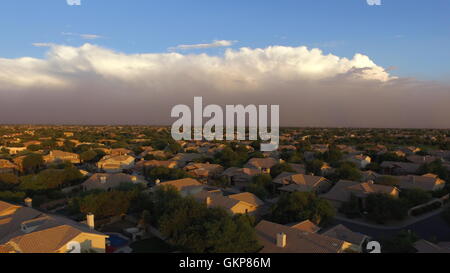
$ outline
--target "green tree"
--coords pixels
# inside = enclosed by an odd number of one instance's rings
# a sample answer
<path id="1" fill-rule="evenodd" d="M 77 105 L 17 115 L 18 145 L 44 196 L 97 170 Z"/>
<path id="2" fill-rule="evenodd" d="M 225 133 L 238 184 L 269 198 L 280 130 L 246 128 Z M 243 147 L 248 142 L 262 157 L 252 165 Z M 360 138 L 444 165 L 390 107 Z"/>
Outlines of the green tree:
<path id="1" fill-rule="evenodd" d="M 25 199 L 26 195 L 25 192 L 20 192 L 4 191 L 0 191 L 0 200 L 10 202 L 20 203 L 21 202 Z"/>
<path id="2" fill-rule="evenodd" d="M 18 185 L 19 185 L 20 182 L 19 177 L 12 173 L 0 173 L 0 190 L 9 190 L 13 188 Z"/>
<path id="3" fill-rule="evenodd" d="M 172 210 L 167 210 L 160 220 L 160 229 L 163 235 L 167 236 L 170 243 L 187 252 L 198 253 L 249 253 L 256 252 L 260 247 L 256 238 L 255 232 L 247 218 L 239 216 L 232 216 L 223 209 L 217 208 L 208 208 L 203 204 L 191 198 L 182 198 L 176 197 L 172 202 L 171 206 L 176 208 Z"/>
<path id="4" fill-rule="evenodd" d="M 450 226 L 450 207 L 447 207 L 442 213 L 441 215 L 444 220 L 446 221 L 449 226 Z"/>
<path id="5" fill-rule="evenodd" d="M 389 221 L 396 220 L 402 220 L 407 216 L 408 206 L 407 202 L 404 200 L 395 198 L 389 195 L 380 193 L 374 194 L 369 194 L 365 201 L 365 208 L 367 213 L 366 217 L 370 220 L 374 221 L 380 224 L 384 224 Z"/>
<path id="6" fill-rule="evenodd" d="M 159 179 L 164 181 L 169 180 L 173 180 L 185 178 L 190 176 L 183 170 L 174 168 L 172 169 L 163 166 L 159 166 L 147 170 L 146 173 L 146 177 L 152 180 L 154 180 Z"/>
<path id="7" fill-rule="evenodd" d="M 308 162 L 306 162 L 305 170 L 306 168 L 306 173 L 312 173 L 315 175 L 320 175 L 321 173 L 321 169 L 324 164 L 324 162 L 318 159 L 313 160 Z"/>
<path id="8" fill-rule="evenodd" d="M 350 162 L 344 162 L 336 169 L 335 174 L 337 176 L 338 180 L 343 179 L 345 180 L 360 181 L 362 177 L 361 171 L 354 164 Z"/>
<path id="9" fill-rule="evenodd" d="M 413 245 L 418 239 L 418 236 L 414 233 L 410 231 L 402 230 L 392 238 L 385 240 L 384 239 L 381 243 L 382 247 L 382 252 L 391 253 L 414 253 L 417 251 L 416 250 Z"/>
<path id="10" fill-rule="evenodd" d="M 84 197 L 75 200 L 80 212 L 84 214 L 92 213 L 100 219 L 114 216 L 118 216 L 127 213 L 133 199 L 136 198 L 137 194 L 135 191 L 113 191 L 109 192 L 103 192 L 90 194 Z"/>
<path id="11" fill-rule="evenodd" d="M 24 170 L 28 173 L 35 173 L 44 166 L 44 161 L 42 155 L 36 154 L 30 154 L 24 158 L 22 163 Z"/>
<path id="12" fill-rule="evenodd" d="M 92 162 L 96 160 L 97 156 L 97 152 L 96 152 L 93 150 L 87 150 L 89 151 L 85 151 L 80 154 L 80 158 L 82 162 Z"/>
<path id="13" fill-rule="evenodd" d="M 404 199 L 407 203 L 409 208 L 416 206 L 427 203 L 427 202 L 431 201 L 432 197 L 432 194 L 428 192 L 421 189 L 403 189 L 400 193 L 400 198 Z"/>
<path id="14" fill-rule="evenodd" d="M 293 168 L 287 163 L 281 163 L 274 165 L 271 169 L 271 175 L 274 179 L 276 177 L 283 172 L 294 172 Z"/>
<path id="15" fill-rule="evenodd" d="M 419 169 L 418 173 L 421 174 L 432 173 L 437 175 L 442 179 L 448 181 L 450 177 L 449 172 L 446 167 L 444 167 L 441 160 L 437 160 L 430 163 L 426 163 L 422 165 Z"/>
<path id="16" fill-rule="evenodd" d="M 345 214 L 348 218 L 356 218 L 361 216 L 361 209 L 359 201 L 359 199 L 353 194 L 352 193 L 348 202 L 344 202 L 340 208 L 339 209 L 340 212 Z"/>
<path id="17" fill-rule="evenodd" d="M 277 203 L 271 208 L 271 212 L 269 218 L 273 221 L 281 224 L 285 224 L 307 220 L 310 220 L 317 224 L 324 224 L 331 220 L 335 213 L 334 209 L 329 202 L 316 196 L 316 194 L 309 192 L 294 192 L 292 193 L 286 193 L 281 195 Z"/>
<path id="18" fill-rule="evenodd" d="M 273 193 L 273 187 L 272 178 L 271 176 L 266 174 L 261 174 L 263 175 L 258 175 L 253 177 L 252 179 L 252 183 L 247 186 L 246 186 L 245 190 L 254 194 L 259 197 L 259 198 L 264 199 L 268 198 L 271 193 Z"/>

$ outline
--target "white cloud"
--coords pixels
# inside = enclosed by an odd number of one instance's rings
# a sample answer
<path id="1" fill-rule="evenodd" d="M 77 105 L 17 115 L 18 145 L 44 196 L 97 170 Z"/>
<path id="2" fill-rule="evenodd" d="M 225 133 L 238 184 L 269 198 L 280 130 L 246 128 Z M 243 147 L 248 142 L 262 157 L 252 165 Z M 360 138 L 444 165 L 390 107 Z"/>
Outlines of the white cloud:
<path id="1" fill-rule="evenodd" d="M 36 47 L 50 47 L 54 45 L 51 43 L 33 43 L 32 45 Z"/>
<path id="2" fill-rule="evenodd" d="M 104 38 L 103 36 L 95 34 L 81 34 L 69 32 L 62 32 L 61 34 L 65 36 L 74 36 L 87 40 L 92 40 Z"/>
<path id="3" fill-rule="evenodd" d="M 127 83 L 139 83 L 145 85 L 152 81 L 170 85 L 174 81 L 186 79 L 225 90 L 231 88 L 255 89 L 264 85 L 269 81 L 316 80 L 331 79 L 338 76 L 345 77 L 350 80 L 374 80 L 384 82 L 394 79 L 384 68 L 377 65 L 367 56 L 358 53 L 351 59 L 343 58 L 333 55 L 324 55 L 320 49 L 309 49 L 305 47 L 294 47 L 276 46 L 260 49 L 242 48 L 238 50 L 227 49 L 223 57 L 212 56 L 204 54 L 193 54 L 185 55 L 177 53 L 143 54 L 128 55 L 90 44 L 86 44 L 80 47 L 74 47 L 36 42 L 35 46 L 50 46 L 46 59 L 23 58 L 19 59 L 0 59 L 0 85 L 14 87 L 30 86 L 55 83 L 59 86 L 62 82 L 68 85 L 76 83 L 84 73 L 88 73 L 112 80 L 117 80 Z M 10 71 L 23 71 L 16 74 Z M 22 79 L 27 74 L 27 81 Z"/>
<path id="4" fill-rule="evenodd" d="M 139 123 L 170 124 L 170 107 L 182 103 L 192 103 L 193 95 L 202 95 L 206 104 L 280 104 L 282 125 L 324 126 L 431 127 L 450 127 L 450 108 L 450 88 L 445 85 L 397 78 L 389 74 L 392 69 L 379 66 L 368 56 L 356 54 L 351 58 L 345 58 L 330 54 L 325 55 L 321 50 L 302 47 L 272 46 L 265 48 L 251 48 L 227 49 L 222 57 L 205 54 L 155 53 L 151 54 L 126 54 L 87 43 L 79 47 L 40 43 L 36 46 L 49 46 L 44 59 L 26 57 L 15 59 L 0 58 L 0 123 L 47 123 L 51 122 L 68 123 Z"/>
<path id="5" fill-rule="evenodd" d="M 224 40 L 215 40 L 211 43 L 193 44 L 187 45 L 187 44 L 175 46 L 176 47 L 171 47 L 170 46 L 169 51 L 183 50 L 202 49 L 210 48 L 223 47 L 227 47 L 231 46 L 236 43 L 236 41 Z"/>

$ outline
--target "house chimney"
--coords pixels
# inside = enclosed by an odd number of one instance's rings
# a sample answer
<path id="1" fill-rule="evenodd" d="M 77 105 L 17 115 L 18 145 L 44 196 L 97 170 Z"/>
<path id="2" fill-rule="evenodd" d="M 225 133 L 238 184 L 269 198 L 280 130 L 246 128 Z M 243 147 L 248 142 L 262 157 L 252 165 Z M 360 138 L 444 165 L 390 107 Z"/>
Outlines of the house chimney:
<path id="1" fill-rule="evenodd" d="M 285 233 L 281 232 L 282 233 L 277 233 L 276 238 L 277 242 L 275 243 L 277 243 L 277 247 L 283 248 L 286 247 L 286 241 L 287 237 Z"/>
<path id="2" fill-rule="evenodd" d="M 90 213 L 88 213 L 86 217 L 87 221 L 87 224 L 89 228 L 93 230 L 95 229 L 95 225 L 94 214 Z"/>
<path id="3" fill-rule="evenodd" d="M 102 183 L 106 183 L 107 177 L 105 176 L 101 176 L 100 179 L 101 184 Z"/>
<path id="4" fill-rule="evenodd" d="M 209 207 L 212 203 L 211 197 L 207 196 L 206 199 L 206 206 Z"/>
<path id="5" fill-rule="evenodd" d="M 26 206 L 31 208 L 32 206 L 32 199 L 28 197 L 24 200 Z"/>

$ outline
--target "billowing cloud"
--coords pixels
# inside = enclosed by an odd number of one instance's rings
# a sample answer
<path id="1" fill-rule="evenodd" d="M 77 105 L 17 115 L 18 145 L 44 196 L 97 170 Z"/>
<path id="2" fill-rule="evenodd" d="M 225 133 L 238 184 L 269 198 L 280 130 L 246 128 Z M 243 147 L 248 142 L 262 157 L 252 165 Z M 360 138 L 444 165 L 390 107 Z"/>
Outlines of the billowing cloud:
<path id="1" fill-rule="evenodd" d="M 174 47 L 170 47 L 168 51 L 184 50 L 201 49 L 213 48 L 220 47 L 227 47 L 231 46 L 236 43 L 236 41 L 224 40 L 215 40 L 211 43 L 192 44 L 186 45 L 188 44 L 179 45 Z"/>
<path id="2" fill-rule="evenodd" d="M 282 125 L 311 126 L 405 127 L 450 127 L 449 113 L 450 89 L 448 85 L 398 78 L 390 75 L 389 70 L 378 65 L 367 56 L 358 53 L 351 59 L 324 53 L 320 50 L 297 47 L 274 46 L 261 49 L 241 48 L 237 50 L 227 49 L 223 56 L 213 56 L 205 54 L 158 53 L 154 54 L 126 54 L 90 44 L 77 47 L 50 44 L 45 58 L 39 59 L 26 57 L 17 59 L 0 59 L 0 123 L 48 123 L 131 124 L 171 124 L 170 109 L 177 104 L 192 104 L 194 96 L 203 96 L 206 104 L 280 104 Z"/>

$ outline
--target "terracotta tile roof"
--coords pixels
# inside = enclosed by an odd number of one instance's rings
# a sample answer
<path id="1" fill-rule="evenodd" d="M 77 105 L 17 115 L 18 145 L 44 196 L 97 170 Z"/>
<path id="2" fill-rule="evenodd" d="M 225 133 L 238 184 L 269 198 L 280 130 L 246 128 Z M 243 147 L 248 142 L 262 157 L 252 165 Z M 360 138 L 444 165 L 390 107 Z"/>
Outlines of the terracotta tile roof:
<path id="1" fill-rule="evenodd" d="M 269 158 L 271 157 L 267 158 L 254 158 L 250 159 L 246 165 L 249 165 L 247 166 L 259 169 L 257 168 L 264 168 L 268 169 L 279 163 L 279 161 L 273 158 Z"/>
<path id="2" fill-rule="evenodd" d="M 253 206 L 258 207 L 264 205 L 264 202 L 255 195 L 252 193 L 248 192 L 245 192 L 241 193 L 230 195 L 227 197 L 234 199 L 244 202 L 245 202 Z"/>
<path id="3" fill-rule="evenodd" d="M 218 193 L 203 191 L 200 192 L 194 195 L 194 198 L 201 202 L 206 202 L 206 200 L 209 196 L 210 202 L 209 207 L 218 207 L 223 208 L 232 212 L 233 207 L 234 207 L 241 202 L 241 201 L 224 196 L 222 194 Z"/>
<path id="4" fill-rule="evenodd" d="M 334 201 L 345 202 L 349 200 L 351 193 L 348 189 L 349 187 L 354 186 L 359 184 L 359 182 L 347 180 L 340 180 L 332 187 L 330 191 L 320 196 L 322 198 Z"/>
<path id="5" fill-rule="evenodd" d="M 179 190 L 180 191 L 181 191 L 185 188 L 191 187 L 202 186 L 204 185 L 195 179 L 189 178 L 183 178 L 185 179 L 174 180 L 163 182 L 158 185 L 162 186 L 166 186 L 169 185 L 173 186 Z"/>
<path id="6" fill-rule="evenodd" d="M 365 235 L 360 233 L 354 232 L 349 229 L 340 223 L 339 225 L 335 226 L 323 233 L 321 234 L 327 236 L 341 240 L 360 246 L 365 240 L 368 236 Z"/>
<path id="7" fill-rule="evenodd" d="M 123 173 L 110 174 L 108 173 L 96 173 L 84 182 L 82 184 L 87 190 L 94 189 L 107 189 L 117 187 L 122 183 L 142 184 L 146 186 L 147 182 L 142 176 L 134 176 Z"/>
<path id="8" fill-rule="evenodd" d="M 140 161 L 136 164 L 136 168 L 153 167 L 158 167 L 175 168 L 177 165 L 178 164 L 174 161 L 166 161 L 154 160 L 151 160 L 147 161 Z"/>
<path id="9" fill-rule="evenodd" d="M 365 182 L 363 183 L 359 183 L 355 185 L 348 187 L 348 190 L 364 194 L 381 193 L 390 194 L 395 191 L 396 191 L 396 187 L 390 186 L 375 184 L 372 182 Z"/>
<path id="10" fill-rule="evenodd" d="M 0 202 L 0 220 L 2 221 L 0 225 L 0 252 L 5 252 L 18 251 L 26 253 L 54 252 L 76 236 L 81 233 L 88 233 L 92 235 L 107 237 L 107 236 L 99 232 L 90 229 L 85 225 L 76 222 L 66 218 L 54 215 L 46 214 L 32 208 L 17 206 L 4 202 Z"/>
<path id="11" fill-rule="evenodd" d="M 289 226 L 292 228 L 299 229 L 299 230 L 308 232 L 313 233 L 315 233 L 319 231 L 320 229 L 320 227 L 319 227 L 309 220 L 306 220 Z"/>
<path id="12" fill-rule="evenodd" d="M 256 227 L 256 234 L 259 241 L 263 246 L 261 253 L 340 253 L 343 249 L 344 241 L 333 238 L 327 236 L 309 232 L 263 220 Z M 286 234 L 286 247 L 278 247 L 276 243 L 276 237 L 278 233 L 282 233 Z"/>
<path id="13" fill-rule="evenodd" d="M 417 188 L 422 189 L 426 191 L 432 191 L 436 189 L 437 188 L 442 187 L 445 185 L 445 181 L 439 178 L 437 175 L 433 174 L 424 174 L 426 175 L 418 176 L 413 175 L 401 176 L 392 176 L 398 178 L 399 182 L 400 180 L 399 186 L 400 188 L 409 189 Z"/>
<path id="14" fill-rule="evenodd" d="M 19 167 L 15 164 L 9 161 L 10 160 L 0 159 L 0 169 L 19 169 Z"/>

